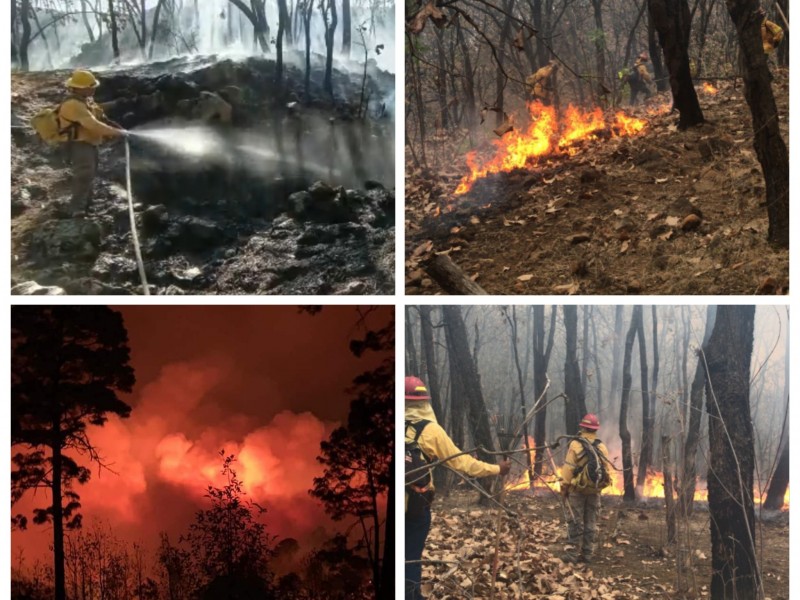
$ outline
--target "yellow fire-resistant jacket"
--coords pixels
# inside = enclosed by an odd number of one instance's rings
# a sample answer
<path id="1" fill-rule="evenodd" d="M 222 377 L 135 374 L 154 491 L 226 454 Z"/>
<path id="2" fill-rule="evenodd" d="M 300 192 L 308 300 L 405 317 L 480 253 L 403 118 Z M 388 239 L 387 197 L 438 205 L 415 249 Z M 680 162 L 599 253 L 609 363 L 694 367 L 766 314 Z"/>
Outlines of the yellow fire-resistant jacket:
<path id="1" fill-rule="evenodd" d="M 568 483 L 571 485 L 576 482 L 576 476 L 584 465 L 588 462 L 583 445 L 577 440 L 572 440 L 568 448 L 564 465 L 562 466 L 560 476 L 562 483 Z M 579 433 L 579 437 L 586 439 L 590 444 L 594 443 L 597 438 L 596 432 L 588 432 L 583 430 Z M 605 461 L 609 461 L 608 451 L 604 443 L 601 442 L 598 448 L 599 452 Z M 583 488 L 575 488 L 574 492 L 585 494 L 597 494 L 600 490 L 591 490 Z M 610 462 L 606 462 L 605 466 L 609 472 L 611 477 Z"/>
<path id="2" fill-rule="evenodd" d="M 636 63 L 635 67 L 638 73 L 640 80 L 644 82 L 651 82 L 651 76 L 647 68 L 647 62 L 640 59 Z"/>
<path id="3" fill-rule="evenodd" d="M 405 412 L 405 420 L 414 423 L 424 420 L 430 421 L 423 430 L 418 440 L 418 444 L 423 453 L 432 461 L 440 460 L 462 452 L 453 442 L 443 428 L 438 424 L 430 402 L 422 401 L 407 401 Z M 446 465 L 470 477 L 482 477 L 494 475 L 498 475 L 500 471 L 500 465 L 486 463 L 465 454 L 446 461 Z M 409 427 L 405 430 L 405 439 L 407 443 L 414 442 L 415 430 Z M 406 503 L 409 497 L 406 493 Z"/>
<path id="4" fill-rule="evenodd" d="M 118 136 L 118 130 L 100 121 L 104 116 L 104 111 L 92 98 L 80 99 L 72 97 L 68 99 L 62 104 L 58 113 L 60 129 L 64 129 L 74 123 L 78 124 L 74 140 L 85 142 L 94 145 L 100 145 L 108 137 L 114 137 Z"/>
<path id="5" fill-rule="evenodd" d="M 761 30 L 763 49 L 766 54 L 771 54 L 780 43 L 782 41 L 784 33 L 782 28 L 777 24 L 765 19 L 762 24 Z"/>
<path id="6" fill-rule="evenodd" d="M 533 98 L 542 100 L 546 102 L 550 100 L 554 92 L 553 77 L 557 69 L 557 64 L 549 64 L 537 70 L 534 74 L 527 77 L 525 81 L 530 88 L 530 92 Z"/>

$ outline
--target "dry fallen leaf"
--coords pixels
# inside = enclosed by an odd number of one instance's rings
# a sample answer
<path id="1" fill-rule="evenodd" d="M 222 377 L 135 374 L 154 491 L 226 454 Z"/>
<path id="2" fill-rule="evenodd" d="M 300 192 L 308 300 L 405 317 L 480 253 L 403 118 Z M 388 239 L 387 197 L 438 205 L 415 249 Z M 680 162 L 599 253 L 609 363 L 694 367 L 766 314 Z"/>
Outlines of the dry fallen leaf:
<path id="1" fill-rule="evenodd" d="M 525 282 L 529 281 L 533 278 L 533 274 L 525 274 L 518 277 L 517 278 L 518 281 Z"/>

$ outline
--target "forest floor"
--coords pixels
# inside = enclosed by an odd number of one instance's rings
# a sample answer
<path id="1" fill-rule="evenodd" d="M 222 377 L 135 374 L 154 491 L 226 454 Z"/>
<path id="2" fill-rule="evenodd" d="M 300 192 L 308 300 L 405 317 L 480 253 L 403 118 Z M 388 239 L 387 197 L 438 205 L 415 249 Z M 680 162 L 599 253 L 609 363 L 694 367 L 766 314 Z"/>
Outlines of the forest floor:
<path id="1" fill-rule="evenodd" d="M 697 89 L 707 123 L 684 132 L 676 130 L 677 114 L 669 114 L 668 94 L 656 95 L 643 106 L 623 108 L 627 113 L 649 121 L 645 130 L 633 137 L 588 142 L 575 156 L 554 156 L 528 169 L 496 174 L 479 181 L 463 197 L 453 194 L 462 176 L 468 173 L 464 156 L 471 148 L 462 134 L 434 141 L 427 154 L 434 163 L 427 169 L 415 168 L 410 156 L 407 162 L 406 195 L 406 292 L 412 294 L 442 294 L 423 267 L 432 253 L 445 253 L 472 279 L 490 294 L 788 294 L 789 252 L 768 245 L 763 176 L 752 145 L 752 122 L 740 83 L 719 80 L 715 96 Z M 788 143 L 789 71 L 773 68 L 775 92 L 783 137 Z M 477 147 L 480 156 L 491 155 L 489 141 Z"/>
<path id="2" fill-rule="evenodd" d="M 561 506 L 554 495 L 534 496 L 522 491 L 506 492 L 506 504 L 519 515 L 518 520 L 499 516 L 499 511 L 477 506 L 476 493 L 457 491 L 435 502 L 433 522 L 423 559 L 448 563 L 424 567 L 423 592 L 434 599 L 489 598 L 495 552 L 498 559 L 494 598 L 498 600 L 548 598 L 552 600 L 683 598 L 710 598 L 711 562 L 709 515 L 700 505 L 678 536 L 693 545 L 679 554 L 692 564 L 683 575 L 690 591 L 678 594 L 677 547 L 665 545 L 666 529 L 663 504 L 657 500 L 624 507 L 619 498 L 604 496 L 594 562 L 590 565 L 568 565 L 559 560 L 565 544 L 566 527 Z M 789 519 L 787 511 L 757 524 L 765 597 L 774 600 L 789 600 Z"/>

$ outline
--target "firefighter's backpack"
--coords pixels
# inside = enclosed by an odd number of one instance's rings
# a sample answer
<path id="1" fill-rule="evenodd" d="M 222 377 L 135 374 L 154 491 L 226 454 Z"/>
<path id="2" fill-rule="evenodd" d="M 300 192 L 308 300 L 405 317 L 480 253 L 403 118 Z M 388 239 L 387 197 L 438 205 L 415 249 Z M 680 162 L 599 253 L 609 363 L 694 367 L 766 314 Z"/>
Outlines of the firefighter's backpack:
<path id="1" fill-rule="evenodd" d="M 56 106 L 45 108 L 40 111 L 31 119 L 30 123 L 32 127 L 43 141 L 52 145 L 70 141 L 75 138 L 79 124 L 71 121 L 66 127 L 62 128 L 59 117 L 63 103 Z"/>
<path id="2" fill-rule="evenodd" d="M 421 516 L 433 501 L 434 493 L 430 469 L 425 469 L 410 475 L 406 474 L 405 488 L 407 495 L 406 515 L 411 518 Z M 406 431 L 413 430 L 413 439 L 406 436 L 405 453 L 405 467 L 406 473 L 423 468 L 431 462 L 419 446 L 419 438 L 425 428 L 431 421 L 421 420 L 417 422 L 405 421 Z"/>
<path id="3" fill-rule="evenodd" d="M 573 485 L 580 489 L 601 491 L 610 485 L 610 477 L 606 463 L 599 448 L 601 440 L 597 439 L 592 443 L 585 439 L 579 437 L 577 440 L 583 447 L 583 455 L 578 457 L 579 461 L 585 457 L 586 461 L 573 478 Z"/>

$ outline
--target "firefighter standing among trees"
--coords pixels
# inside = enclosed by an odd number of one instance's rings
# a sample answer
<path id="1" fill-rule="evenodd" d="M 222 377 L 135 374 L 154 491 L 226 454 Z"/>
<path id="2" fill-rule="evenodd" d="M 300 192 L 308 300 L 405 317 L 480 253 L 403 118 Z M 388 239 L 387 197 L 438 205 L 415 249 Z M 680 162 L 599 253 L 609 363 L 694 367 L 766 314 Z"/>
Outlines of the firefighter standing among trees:
<path id="1" fill-rule="evenodd" d="M 108 121 L 101 106 L 94 101 L 93 96 L 100 82 L 90 71 L 76 70 L 66 84 L 70 96 L 56 109 L 60 129 L 65 134 L 72 171 L 71 197 L 68 209 L 72 216 L 81 216 L 88 209 L 92 194 L 93 183 L 97 173 L 99 162 L 98 146 L 110 138 L 126 137 L 127 132 Z"/>
<path id="2" fill-rule="evenodd" d="M 410 376 L 405 378 L 405 419 L 406 471 L 410 471 L 426 464 L 462 453 L 438 423 L 430 402 L 430 397 L 424 383 L 417 377 Z M 405 600 L 418 600 L 423 598 L 421 591 L 421 576 L 422 566 L 420 562 L 431 524 L 431 513 L 430 506 L 433 500 L 434 491 L 431 470 L 406 477 L 405 548 Z M 485 477 L 495 475 L 507 475 L 511 462 L 507 459 L 499 464 L 491 464 L 480 461 L 467 454 L 462 454 L 447 461 L 447 466 L 470 477 Z"/>
<path id="3" fill-rule="evenodd" d="M 770 55 L 782 41 L 784 34 L 783 30 L 780 26 L 766 18 L 766 12 L 763 8 L 759 8 L 757 15 L 762 19 L 761 29 L 762 45 L 765 54 Z"/>
<path id="4" fill-rule="evenodd" d="M 644 52 L 640 54 L 627 78 L 630 89 L 630 106 L 635 105 L 640 94 L 647 100 L 652 94 L 649 85 L 652 82 L 652 78 L 647 67 L 649 60 L 648 54 Z"/>
<path id="5" fill-rule="evenodd" d="M 601 427 L 596 415 L 590 413 L 583 417 L 579 425 L 579 437 L 571 441 L 561 473 L 561 493 L 568 505 L 568 544 L 562 560 L 569 563 L 580 562 L 590 563 L 592 559 L 597 528 L 597 521 L 600 504 L 600 492 L 610 484 L 608 449 L 597 437 L 596 431 Z M 587 466 L 598 467 L 596 474 L 590 472 Z"/>
<path id="6" fill-rule="evenodd" d="M 556 60 L 551 60 L 548 64 L 538 70 L 533 74 L 527 77 L 525 81 L 529 88 L 531 100 L 538 101 L 547 106 L 552 106 L 557 104 L 557 84 L 556 80 L 558 71 L 558 64 Z"/>

